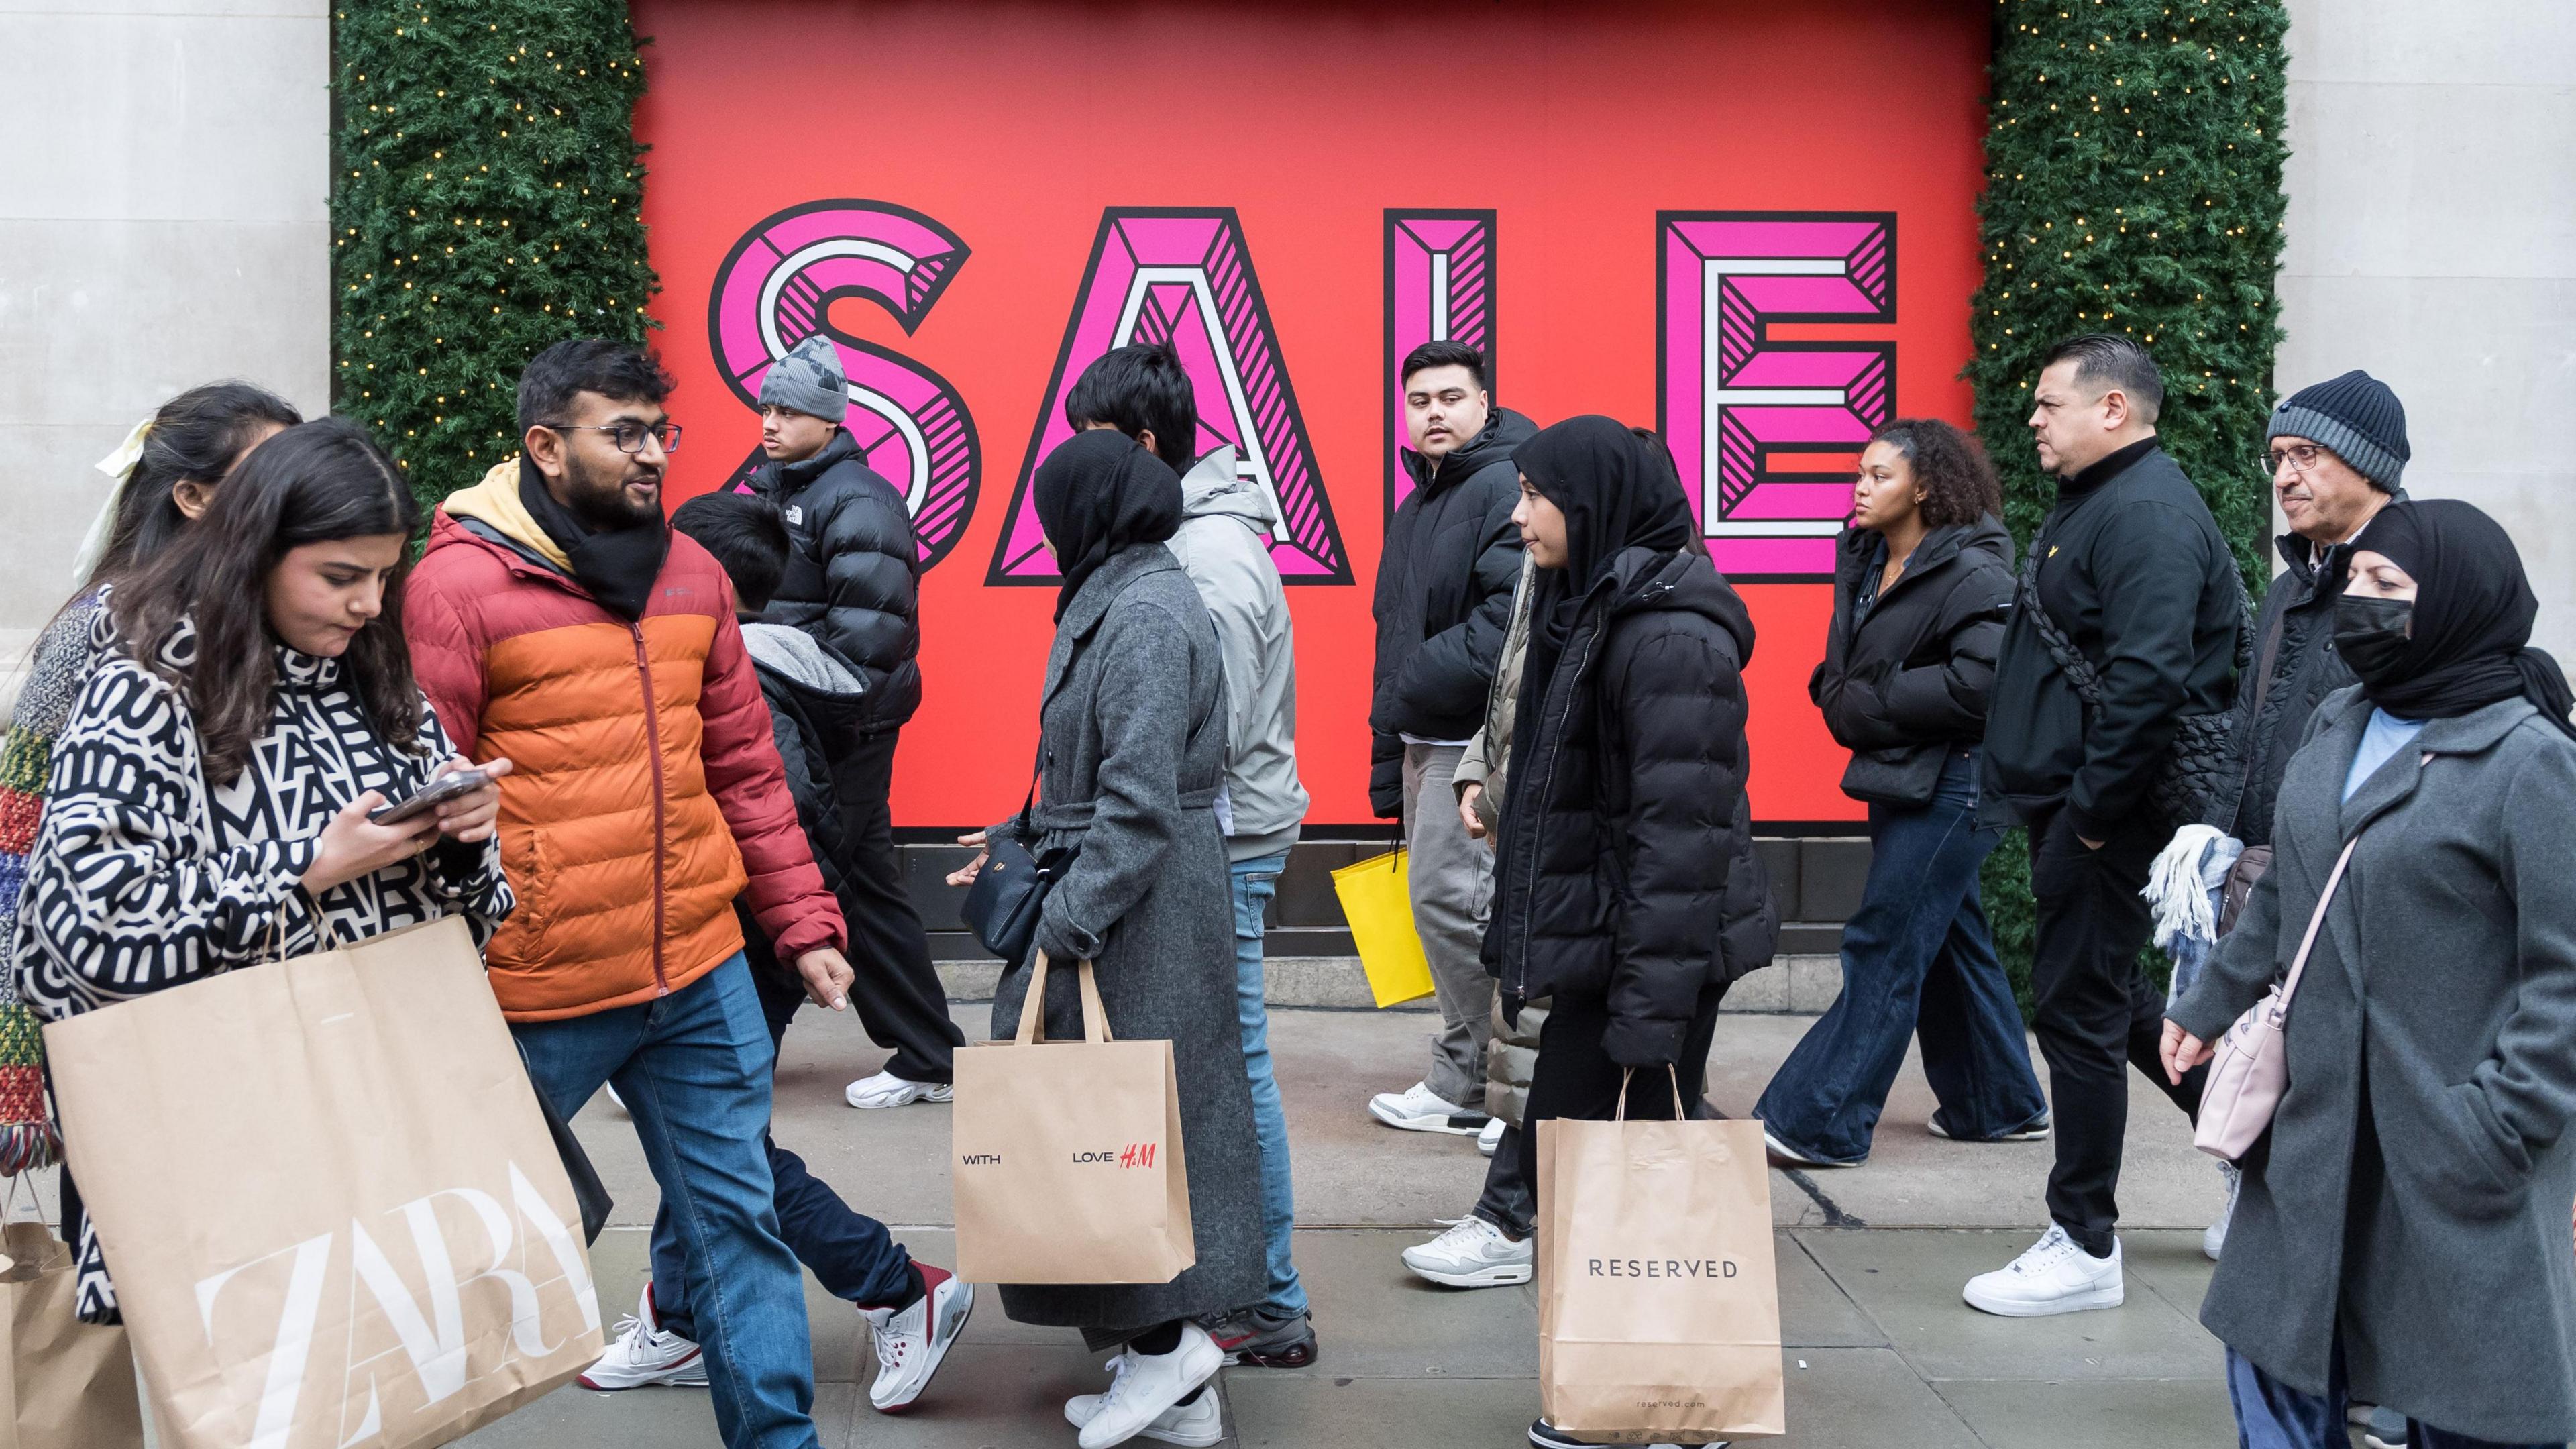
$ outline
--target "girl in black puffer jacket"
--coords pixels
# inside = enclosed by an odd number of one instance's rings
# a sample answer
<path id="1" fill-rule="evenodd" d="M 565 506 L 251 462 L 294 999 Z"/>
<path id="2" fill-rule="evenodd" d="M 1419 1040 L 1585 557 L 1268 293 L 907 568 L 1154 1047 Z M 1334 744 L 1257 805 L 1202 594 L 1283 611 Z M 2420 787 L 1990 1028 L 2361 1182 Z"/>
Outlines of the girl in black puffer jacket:
<path id="1" fill-rule="evenodd" d="M 1663 445 L 1606 417 L 1585 416 L 1547 428 L 1517 450 L 1524 499 L 1514 517 L 1538 567 L 1507 799 L 1502 812 L 1488 959 L 1499 975 L 1507 1013 L 1533 998 L 1554 997 L 1525 1111 L 1529 1125 L 1551 1117 L 1609 1120 L 1627 1068 L 1638 1068 L 1630 1110 L 1643 1118 L 1670 1115 L 1676 1068 L 1685 1100 L 1699 1099 L 1719 1001 L 1730 982 L 1771 960 L 1778 919 L 1750 836 L 1742 670 L 1755 636 L 1745 605 L 1710 563 Z M 1523 1174 L 1534 1177 L 1535 1154 L 1524 1154 Z"/>

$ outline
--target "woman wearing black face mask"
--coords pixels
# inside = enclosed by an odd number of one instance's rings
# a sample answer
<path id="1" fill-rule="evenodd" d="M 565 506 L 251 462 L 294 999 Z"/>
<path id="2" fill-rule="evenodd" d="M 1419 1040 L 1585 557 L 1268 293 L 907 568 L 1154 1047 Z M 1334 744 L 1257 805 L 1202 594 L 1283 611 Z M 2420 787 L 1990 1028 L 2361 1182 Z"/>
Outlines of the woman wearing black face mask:
<path id="1" fill-rule="evenodd" d="M 2247 1444 L 2342 1446 L 2347 1396 L 2405 1413 L 2417 1449 L 2567 1443 L 2576 1429 L 2576 1251 L 2568 1230 L 2576 1181 L 2576 830 L 2576 736 L 2569 685 L 2554 660 L 2527 644 L 2537 605 L 2505 530 L 2465 502 L 2391 504 L 2358 537 L 2336 619 L 2336 646 L 2361 682 L 2322 703 L 2282 782 L 2274 824 L 2275 861 L 2199 982 L 2173 1007 L 2164 1034 L 2168 1072 L 2188 1070 L 2289 965 L 2344 854 L 2349 851 L 2285 1020 L 2288 1086 L 2267 1134 L 2245 1155 L 2240 1203 L 2201 1318 L 2227 1344 L 2230 1387 Z"/>

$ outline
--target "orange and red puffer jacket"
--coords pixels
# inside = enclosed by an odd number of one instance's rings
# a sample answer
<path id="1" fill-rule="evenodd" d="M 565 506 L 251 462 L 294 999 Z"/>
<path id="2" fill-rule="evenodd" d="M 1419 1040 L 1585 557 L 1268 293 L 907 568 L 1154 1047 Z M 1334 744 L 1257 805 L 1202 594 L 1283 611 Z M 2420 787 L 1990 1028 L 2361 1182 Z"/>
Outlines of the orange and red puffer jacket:
<path id="1" fill-rule="evenodd" d="M 676 532 L 644 617 L 632 623 L 606 610 L 570 576 L 565 558 L 520 502 L 515 461 L 444 503 L 404 595 L 405 630 L 417 679 L 460 751 L 477 763 L 506 756 L 499 829 L 503 863 L 519 904 L 485 951 L 490 982 L 507 1019 L 526 1022 L 573 1017 L 644 1001 L 689 985 L 743 948 L 731 903 L 743 893 L 781 960 L 845 943 L 845 925 L 800 829 L 725 573 L 700 545 Z"/>

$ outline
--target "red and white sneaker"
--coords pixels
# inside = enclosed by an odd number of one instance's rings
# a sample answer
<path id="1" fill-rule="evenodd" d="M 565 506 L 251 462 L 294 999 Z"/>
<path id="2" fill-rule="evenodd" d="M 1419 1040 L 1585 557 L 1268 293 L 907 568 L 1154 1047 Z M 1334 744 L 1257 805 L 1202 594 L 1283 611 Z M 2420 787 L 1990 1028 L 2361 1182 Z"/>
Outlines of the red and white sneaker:
<path id="1" fill-rule="evenodd" d="M 922 1297 L 903 1310 L 884 1307 L 860 1309 L 870 1326 L 881 1369 L 868 1390 L 872 1404 L 881 1413 L 899 1413 L 909 1409 L 919 1400 L 967 1322 L 974 1304 L 974 1288 L 945 1270 L 917 1261 L 913 1266 L 921 1274 L 926 1290 Z"/>
<path id="2" fill-rule="evenodd" d="M 615 1337 L 600 1360 L 578 1377 L 582 1386 L 595 1390 L 610 1391 L 657 1385 L 703 1387 L 709 1382 L 706 1366 L 699 1344 L 661 1329 L 649 1279 L 641 1294 L 637 1314 L 620 1319 Z"/>

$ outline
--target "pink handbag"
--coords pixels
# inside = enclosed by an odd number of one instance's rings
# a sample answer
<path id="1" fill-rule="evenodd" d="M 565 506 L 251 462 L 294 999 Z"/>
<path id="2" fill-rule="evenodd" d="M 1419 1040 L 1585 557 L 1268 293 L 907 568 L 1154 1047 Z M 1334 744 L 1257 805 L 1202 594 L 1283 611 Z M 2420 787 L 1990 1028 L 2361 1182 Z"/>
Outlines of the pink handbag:
<path id="1" fill-rule="evenodd" d="M 2200 1151 L 2232 1162 L 2241 1159 L 2269 1128 L 2288 1086 L 2285 1031 L 2287 1014 L 2321 926 L 2359 838 L 2358 833 L 2344 847 L 2328 879 L 2286 977 L 2240 1017 L 2215 1045 L 2201 1100 L 2193 1142 Z"/>

